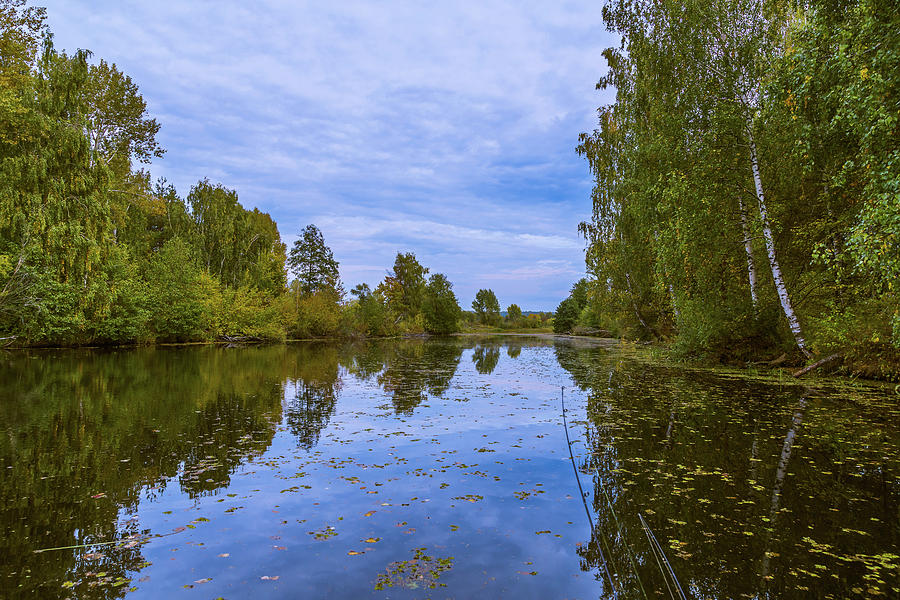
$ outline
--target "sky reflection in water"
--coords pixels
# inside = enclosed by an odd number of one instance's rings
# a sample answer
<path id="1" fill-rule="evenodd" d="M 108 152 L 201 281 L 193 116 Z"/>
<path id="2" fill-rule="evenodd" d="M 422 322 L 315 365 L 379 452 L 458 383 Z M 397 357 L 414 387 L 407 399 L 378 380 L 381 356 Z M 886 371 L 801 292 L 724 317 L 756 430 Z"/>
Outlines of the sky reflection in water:
<path id="1" fill-rule="evenodd" d="M 0 443 L 0 597 L 64 598 L 163 597 L 314 597 L 433 598 L 482 596 L 528 598 L 669 597 L 637 513 L 644 515 L 690 597 L 861 597 L 897 594 L 898 407 L 888 388 L 812 388 L 710 371 L 657 366 L 626 349 L 533 338 L 456 338 L 335 345 L 318 343 L 245 349 L 193 348 L 9 354 L 0 376 L 0 414 L 5 432 Z M 592 537 L 567 451 L 559 404 L 560 386 L 565 386 L 572 446 L 597 529 Z M 37 549 L 119 542 L 35 553 Z M 616 583 L 609 585 L 602 559 Z"/>

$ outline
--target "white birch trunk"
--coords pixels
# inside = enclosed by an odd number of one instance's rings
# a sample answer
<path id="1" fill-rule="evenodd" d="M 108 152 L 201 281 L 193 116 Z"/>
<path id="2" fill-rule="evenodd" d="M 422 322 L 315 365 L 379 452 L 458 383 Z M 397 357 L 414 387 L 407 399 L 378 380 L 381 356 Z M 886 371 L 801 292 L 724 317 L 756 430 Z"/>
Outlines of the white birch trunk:
<path id="1" fill-rule="evenodd" d="M 634 296 L 633 288 L 631 283 L 630 274 L 626 272 L 625 276 L 628 287 L 629 295 L 632 302 L 632 306 L 635 314 L 640 323 L 646 330 L 652 334 L 652 332 L 642 316 L 639 309 Z"/>
<path id="2" fill-rule="evenodd" d="M 670 295 L 674 316 L 677 324 L 680 319 L 680 312 L 677 303 L 673 285 L 670 282 L 668 285 L 668 290 Z M 754 302 L 755 305 L 755 299 Z"/>
<path id="3" fill-rule="evenodd" d="M 746 255 L 751 298 L 753 306 L 756 307 L 758 302 L 757 287 L 757 275 L 755 262 L 753 254 L 751 235 L 746 210 L 742 199 L 738 198 L 739 207 L 744 244 Z"/>
<path id="4" fill-rule="evenodd" d="M 760 174 L 756 146 L 749 123 L 747 132 L 750 151 L 751 166 L 754 180 L 765 244 L 774 281 L 779 299 L 790 328 L 798 347 L 808 358 L 812 355 L 807 348 L 798 319 L 792 307 L 789 295 L 783 279 L 778 261 L 774 244 L 774 238 L 768 218 L 763 187 Z"/>

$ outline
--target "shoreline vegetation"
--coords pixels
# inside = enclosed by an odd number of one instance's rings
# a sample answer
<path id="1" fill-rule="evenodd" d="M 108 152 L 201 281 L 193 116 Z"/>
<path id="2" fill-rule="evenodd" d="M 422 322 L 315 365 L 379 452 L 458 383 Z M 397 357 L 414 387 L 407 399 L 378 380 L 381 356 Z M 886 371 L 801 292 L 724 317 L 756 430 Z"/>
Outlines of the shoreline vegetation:
<path id="1" fill-rule="evenodd" d="M 894 5 L 876 0 L 790 3 L 759 1 L 725 3 L 609 0 L 602 8 L 606 27 L 620 37 L 621 45 L 603 52 L 609 67 L 596 88 L 615 90 L 615 102 L 600 108 L 596 130 L 581 135 L 577 151 L 587 159 L 594 181 L 592 215 L 579 227 L 587 242 L 587 280 L 578 283 L 556 312 L 556 332 L 577 326 L 607 331 L 614 337 L 668 341 L 678 356 L 726 364 L 773 363 L 808 365 L 891 380 L 900 379 L 900 35 L 900 15 Z"/>
<path id="2" fill-rule="evenodd" d="M 363 282 L 347 292 L 339 277 L 338 264 L 316 225 L 307 226 L 290 249 L 282 240 L 277 225 L 268 213 L 242 207 L 236 191 L 202 178 L 183 198 L 164 178 L 154 182 L 144 166 L 165 153 L 156 140 L 160 125 L 149 114 L 136 84 L 112 62 L 89 60 L 90 52 L 80 50 L 71 55 L 56 49 L 46 25 L 46 9 L 27 6 L 25 0 L 0 0 L 0 221 L 0 346 L 43 347 L 121 346 L 166 343 L 264 341 L 312 338 L 394 337 L 409 334 L 447 334 L 477 322 L 484 326 L 546 328 L 552 313 L 524 313 L 513 303 L 504 317 L 492 290 L 480 290 L 472 311 L 462 311 L 447 277 L 420 264 L 413 252 L 398 252 L 392 268 L 374 290 Z"/>
<path id="3" fill-rule="evenodd" d="M 136 83 L 116 66 L 81 50 L 71 54 L 55 49 L 44 9 L 27 6 L 25 0 L 0 0 L 0 309 L 0 347 L 69 347 L 393 337 L 454 332 L 576 334 L 665 344 L 675 358 L 718 364 L 808 366 L 891 381 L 900 378 L 900 65 L 900 16 L 886 4 L 862 0 L 839 10 L 819 1 L 797 8 L 743 4 L 607 2 L 602 11 L 608 27 L 622 37 L 622 46 L 605 51 L 609 69 L 597 88 L 615 87 L 616 102 L 600 109 L 598 129 L 581 135 L 577 151 L 587 159 L 594 182 L 592 217 L 579 227 L 587 243 L 586 272 L 554 313 L 526 312 L 513 303 L 504 312 L 492 289 L 479 289 L 470 311 L 462 311 L 449 279 L 419 263 L 414 252 L 398 252 L 391 270 L 373 290 L 363 282 L 347 292 L 338 275 L 338 263 L 317 226 L 308 225 L 289 249 L 270 214 L 242 207 L 236 191 L 203 178 L 183 197 L 164 179 L 153 180 L 145 165 L 165 154 L 155 138 L 161 126 L 149 115 Z"/>

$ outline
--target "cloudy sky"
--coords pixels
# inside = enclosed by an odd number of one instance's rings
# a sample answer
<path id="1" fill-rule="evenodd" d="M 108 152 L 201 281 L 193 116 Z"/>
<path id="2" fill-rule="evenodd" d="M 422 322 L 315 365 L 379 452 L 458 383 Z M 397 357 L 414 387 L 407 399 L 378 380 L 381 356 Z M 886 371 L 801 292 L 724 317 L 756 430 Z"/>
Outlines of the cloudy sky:
<path id="1" fill-rule="evenodd" d="M 606 66 L 601 51 L 617 42 L 603 28 L 599 2 L 391 2 L 202 1 L 44 0 L 59 49 L 88 48 L 135 79 L 153 117 L 162 124 L 159 140 L 168 152 L 152 164 L 151 172 L 174 183 L 182 197 L 203 176 L 237 190 L 242 205 L 270 212 L 289 246 L 307 223 L 318 224 L 340 264 L 345 287 L 381 281 L 398 251 L 412 251 L 431 271 L 447 273 L 465 309 L 480 287 L 493 288 L 504 308 L 513 301 L 526 310 L 553 310 L 583 272 L 583 247 L 576 225 L 590 215 L 590 180 L 585 161 L 574 153 L 578 132 L 594 129 L 597 106 L 611 101 L 611 93 L 593 89 Z"/>

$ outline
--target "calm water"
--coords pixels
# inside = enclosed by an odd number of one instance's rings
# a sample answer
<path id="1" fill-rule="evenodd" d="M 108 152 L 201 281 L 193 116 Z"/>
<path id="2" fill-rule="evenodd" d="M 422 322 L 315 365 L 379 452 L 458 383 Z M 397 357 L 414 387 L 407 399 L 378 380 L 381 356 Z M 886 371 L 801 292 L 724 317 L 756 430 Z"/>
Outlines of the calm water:
<path id="1" fill-rule="evenodd" d="M 893 388 L 783 381 L 654 365 L 631 350 L 535 338 L 458 338 L 441 341 L 395 341 L 348 345 L 309 344 L 242 349 L 196 348 L 10 353 L 0 355 L 0 594 L 3 598 L 474 598 L 671 598 L 672 580 L 663 575 L 667 558 L 687 598 L 790 598 L 899 597 L 900 397 Z M 583 503 L 569 454 L 560 406 L 560 387 L 565 387 L 569 433 L 585 496 Z"/>

